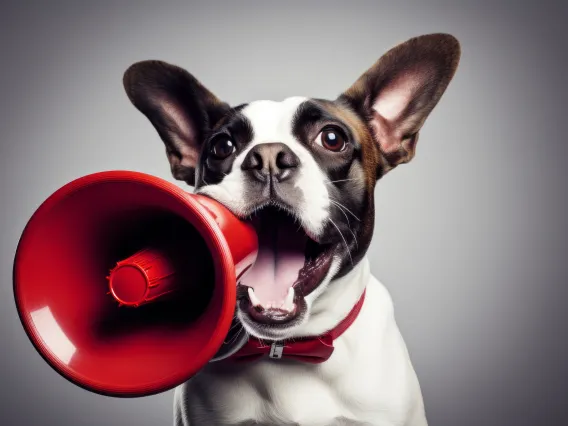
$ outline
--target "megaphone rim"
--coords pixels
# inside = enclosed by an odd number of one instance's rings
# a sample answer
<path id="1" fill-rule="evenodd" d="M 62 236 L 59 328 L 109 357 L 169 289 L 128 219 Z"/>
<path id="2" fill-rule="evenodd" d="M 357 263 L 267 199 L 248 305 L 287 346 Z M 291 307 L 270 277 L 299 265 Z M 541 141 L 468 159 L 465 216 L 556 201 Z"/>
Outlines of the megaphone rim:
<path id="1" fill-rule="evenodd" d="M 84 189 L 90 185 L 115 182 L 129 182 L 145 184 L 164 191 L 178 200 L 190 205 L 197 221 L 194 225 L 207 228 L 211 232 L 205 233 L 207 244 L 212 244 L 221 256 L 214 260 L 222 266 L 221 276 L 228 285 L 224 285 L 222 305 L 224 308 L 228 305 L 234 306 L 236 302 L 236 285 L 229 284 L 236 281 L 236 276 L 231 251 L 218 224 L 210 218 L 211 212 L 192 197 L 191 193 L 162 178 L 137 171 L 121 170 L 108 170 L 89 174 L 72 180 L 55 191 L 42 202 L 29 219 L 21 234 L 15 251 L 12 272 L 14 299 L 19 319 L 30 341 L 36 350 L 51 368 L 62 377 L 82 389 L 105 396 L 124 398 L 135 398 L 155 395 L 170 390 L 188 380 L 192 375 L 177 372 L 160 381 L 161 386 L 153 382 L 143 386 L 128 387 L 124 386 L 109 389 L 109 384 L 99 383 L 74 371 L 54 355 L 34 326 L 29 313 L 21 309 L 23 297 L 22 290 L 18 285 L 17 277 L 18 261 L 31 229 L 41 216 L 50 210 L 60 201 L 74 192 Z M 193 374 L 212 360 L 221 346 L 230 328 L 234 313 L 229 309 L 223 309 L 222 314 L 218 319 L 215 329 L 219 331 L 211 338 L 215 340 L 198 354 L 197 362 L 194 357 L 193 365 L 199 366 Z"/>

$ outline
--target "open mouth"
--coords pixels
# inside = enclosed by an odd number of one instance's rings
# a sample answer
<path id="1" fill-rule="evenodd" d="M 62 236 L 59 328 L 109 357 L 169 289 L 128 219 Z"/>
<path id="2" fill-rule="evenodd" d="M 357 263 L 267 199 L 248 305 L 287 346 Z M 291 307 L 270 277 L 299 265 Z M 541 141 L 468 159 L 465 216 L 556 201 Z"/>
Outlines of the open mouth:
<path id="1" fill-rule="evenodd" d="M 299 223 L 286 211 L 270 206 L 258 211 L 252 218 L 252 223 L 258 233 L 259 247 L 257 260 L 238 285 L 237 294 L 239 306 L 243 313 L 247 313 L 253 321 L 266 324 L 285 324 L 300 316 L 306 308 L 304 298 L 320 284 L 328 272 L 333 256 L 333 246 L 329 244 L 321 244 L 309 237 Z"/>

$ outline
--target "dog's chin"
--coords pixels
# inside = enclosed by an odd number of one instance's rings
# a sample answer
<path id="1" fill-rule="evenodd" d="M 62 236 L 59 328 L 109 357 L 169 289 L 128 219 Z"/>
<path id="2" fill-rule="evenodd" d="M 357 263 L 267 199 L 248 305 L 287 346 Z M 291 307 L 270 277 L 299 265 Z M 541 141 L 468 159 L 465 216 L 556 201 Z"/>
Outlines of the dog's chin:
<path id="1" fill-rule="evenodd" d="M 319 242 L 314 237 L 310 237 L 289 211 L 269 206 L 259 210 L 250 218 L 257 232 L 259 240 L 259 250 L 256 262 L 237 285 L 237 305 L 239 318 L 249 333 L 260 338 L 277 340 L 285 338 L 308 317 L 308 304 L 305 298 L 314 292 L 326 279 L 333 261 L 336 244 Z"/>

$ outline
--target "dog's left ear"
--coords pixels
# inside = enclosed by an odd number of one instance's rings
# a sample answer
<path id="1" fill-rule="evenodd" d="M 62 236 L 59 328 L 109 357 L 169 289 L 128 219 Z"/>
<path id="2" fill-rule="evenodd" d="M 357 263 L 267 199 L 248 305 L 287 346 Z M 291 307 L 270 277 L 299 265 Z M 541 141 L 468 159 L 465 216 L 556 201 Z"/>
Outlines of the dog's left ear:
<path id="1" fill-rule="evenodd" d="M 409 161 L 413 158 L 419 131 L 427 117 L 438 102 L 456 71 L 460 56 L 460 44 L 453 36 L 446 34 L 430 34 L 411 39 L 393 48 L 385 54 L 346 91 L 337 99 L 350 105 L 368 124 L 373 134 L 374 140 L 388 164 L 383 166 L 383 174 L 397 165 Z"/>
<path id="2" fill-rule="evenodd" d="M 194 186 L 196 169 L 205 134 L 230 110 L 229 105 L 221 101 L 206 88 L 192 75 L 182 68 L 162 61 L 148 60 L 133 64 L 126 71 L 123 78 L 124 87 L 129 98 L 136 108 L 148 118 L 165 144 L 167 156 L 170 163 L 172 173 L 175 178 Z"/>

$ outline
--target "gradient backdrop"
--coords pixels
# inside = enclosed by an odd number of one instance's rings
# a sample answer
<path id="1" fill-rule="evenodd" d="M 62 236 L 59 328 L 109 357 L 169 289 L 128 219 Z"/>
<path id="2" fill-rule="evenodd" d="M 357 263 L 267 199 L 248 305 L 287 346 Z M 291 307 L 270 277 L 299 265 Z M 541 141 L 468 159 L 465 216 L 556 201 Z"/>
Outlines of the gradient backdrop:
<path id="1" fill-rule="evenodd" d="M 564 140 L 566 124 L 567 11 L 560 1 L 429 1 L 410 2 L 188 2 L 2 2 L 0 15 L 0 424 L 8 426 L 46 425 L 75 426 L 108 425 L 139 426 L 171 425 L 172 392 L 142 399 L 124 400 L 97 396 L 72 385 L 55 373 L 32 348 L 20 324 L 13 301 L 11 270 L 17 241 L 30 215 L 49 194 L 72 179 L 101 170 L 130 168 L 172 180 L 162 144 L 149 122 L 128 102 L 121 83 L 123 71 L 136 60 L 163 59 L 187 68 L 220 97 L 232 103 L 299 95 L 334 98 L 391 46 L 415 35 L 448 31 L 461 41 L 464 55 L 455 78 L 423 129 L 415 160 L 387 175 L 377 188 L 377 231 L 369 253 L 373 272 L 391 291 L 400 325 L 422 385 L 429 421 L 432 426 L 567 425 L 568 353 L 567 214 L 568 141 Z"/>

